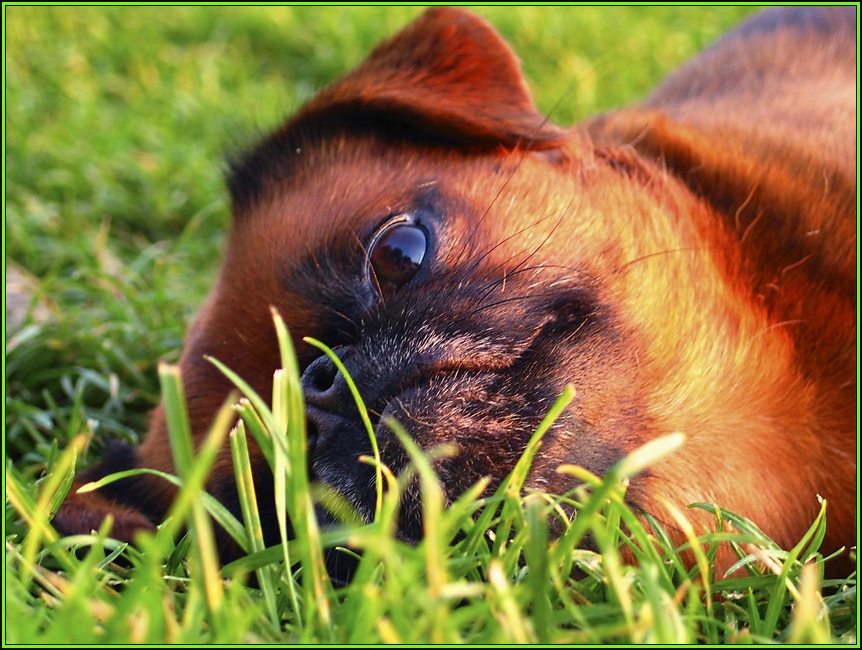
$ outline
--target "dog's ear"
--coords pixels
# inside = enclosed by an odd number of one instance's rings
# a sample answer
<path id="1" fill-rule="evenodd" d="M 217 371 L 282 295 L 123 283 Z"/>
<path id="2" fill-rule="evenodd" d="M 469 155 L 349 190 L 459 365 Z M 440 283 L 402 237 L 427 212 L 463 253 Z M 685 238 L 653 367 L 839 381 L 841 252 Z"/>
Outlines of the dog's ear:
<path id="1" fill-rule="evenodd" d="M 296 116 L 289 128 L 305 121 L 360 112 L 381 115 L 433 135 L 468 144 L 546 149 L 560 146 L 566 132 L 552 124 L 536 109 L 514 53 L 494 29 L 477 16 L 453 7 L 434 7 L 399 33 L 376 48 L 363 63 L 331 87 L 325 89 Z"/>

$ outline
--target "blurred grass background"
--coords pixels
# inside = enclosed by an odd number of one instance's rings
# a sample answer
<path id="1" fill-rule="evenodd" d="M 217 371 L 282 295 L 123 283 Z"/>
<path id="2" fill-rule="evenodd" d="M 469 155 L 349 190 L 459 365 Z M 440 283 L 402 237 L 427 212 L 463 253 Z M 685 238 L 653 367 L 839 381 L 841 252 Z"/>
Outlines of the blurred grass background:
<path id="1" fill-rule="evenodd" d="M 37 476 L 56 439 L 63 443 L 83 424 L 99 437 L 112 436 L 134 441 L 146 427 L 146 413 L 157 400 L 156 360 L 177 361 L 184 331 L 214 281 L 230 216 L 222 179 L 224 154 L 246 147 L 275 126 L 320 88 L 354 66 L 374 45 L 423 11 L 421 7 L 187 7 L 7 6 L 6 11 L 5 124 L 5 244 L 7 279 L 5 414 L 7 453 L 27 475 Z M 476 7 L 499 30 L 517 52 L 540 109 L 564 126 L 591 114 L 637 100 L 666 74 L 754 10 L 750 7 L 533 7 Z"/>

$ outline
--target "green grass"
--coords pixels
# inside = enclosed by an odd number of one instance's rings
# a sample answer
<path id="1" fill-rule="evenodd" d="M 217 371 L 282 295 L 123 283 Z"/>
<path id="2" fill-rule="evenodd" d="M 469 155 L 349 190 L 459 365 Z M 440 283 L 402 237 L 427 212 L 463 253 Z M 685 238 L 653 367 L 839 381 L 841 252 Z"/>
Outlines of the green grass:
<path id="1" fill-rule="evenodd" d="M 270 431 L 273 463 L 285 481 L 278 497 L 297 525 L 297 538 L 276 549 L 262 550 L 253 527 L 231 526 L 252 554 L 246 562 L 219 570 L 214 564 L 206 506 L 224 521 L 226 514 L 199 497 L 204 460 L 177 459 L 179 478 L 186 486 L 170 524 L 132 550 L 104 537 L 59 540 L 47 521 L 68 486 L 73 457 L 79 467 L 97 458 L 106 437 L 137 441 L 163 388 L 178 422 L 171 434 L 183 441 L 182 406 L 174 372 L 158 361 L 176 362 L 187 325 L 213 283 L 229 219 L 221 159 L 276 125 L 316 90 L 356 64 L 371 47 L 421 11 L 415 7 L 316 8 L 262 7 L 6 7 L 5 259 L 31 283 L 33 307 L 21 326 L 6 332 L 5 428 L 6 488 L 5 642 L 12 643 L 466 642 L 475 644 L 512 642 L 623 643 L 646 642 L 856 641 L 855 577 L 824 592 L 814 569 L 801 569 L 808 547 L 784 555 L 742 521 L 737 542 L 773 549 L 780 575 L 746 564 L 747 577 L 717 583 L 701 565 L 687 571 L 659 531 L 645 529 L 622 504 L 626 466 L 564 498 L 517 491 L 518 477 L 496 495 L 468 495 L 449 510 L 440 509 L 431 468 L 423 454 L 414 454 L 414 471 L 424 486 L 428 538 L 415 548 L 395 540 L 391 532 L 397 493 L 407 479 L 379 471 L 387 486 L 374 524 L 317 532 L 298 433 L 279 438 L 296 377 L 285 373 L 270 415 L 266 404 L 253 407 Z M 715 7 L 479 8 L 517 50 L 540 108 L 562 125 L 642 96 L 666 73 L 739 20 L 750 8 Z M 336 590 L 320 571 L 321 546 L 363 550 L 356 580 Z M 549 539 L 548 520 L 569 509 L 581 511 L 558 540 Z M 229 432 L 224 424 L 211 438 L 230 435 L 239 477 L 244 476 L 243 431 Z M 627 544 L 642 561 L 636 568 L 620 563 L 617 546 Z M 601 555 L 576 548 L 587 532 L 596 540 Z M 234 573 L 256 572 L 258 588 L 250 587 Z M 175 541 L 171 534 L 185 525 L 193 532 Z M 90 552 L 71 552 L 84 541 L 96 544 Z M 245 521 L 255 520 L 250 500 Z"/>

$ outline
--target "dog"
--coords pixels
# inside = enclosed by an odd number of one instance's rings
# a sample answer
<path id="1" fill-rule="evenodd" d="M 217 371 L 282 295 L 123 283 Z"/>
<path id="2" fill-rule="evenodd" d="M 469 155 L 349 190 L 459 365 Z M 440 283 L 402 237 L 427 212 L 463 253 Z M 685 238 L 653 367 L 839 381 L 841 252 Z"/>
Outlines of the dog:
<path id="1" fill-rule="evenodd" d="M 599 116 L 571 129 L 558 128 L 536 110 L 514 53 L 487 22 L 459 8 L 435 7 L 375 49 L 361 65 L 308 102 L 280 128 L 232 164 L 228 179 L 234 218 L 221 275 L 187 337 L 180 365 L 195 439 L 200 441 L 232 385 L 204 356 L 219 359 L 265 396 L 280 360 L 270 307 L 283 314 L 296 347 L 306 408 L 310 476 L 339 492 L 366 519 L 374 513 L 374 470 L 357 459 L 372 452 L 357 409 L 336 364 L 302 339 L 313 336 L 333 348 L 359 389 L 373 422 L 384 462 L 398 473 L 407 456 L 384 421 L 396 418 L 423 449 L 454 442 L 460 453 L 436 463 L 450 500 L 487 475 L 497 482 L 511 471 L 537 426 L 568 383 L 576 397 L 544 437 L 526 485 L 562 495 L 573 487 L 572 478 L 556 471 L 560 463 L 576 464 L 600 476 L 629 452 L 666 433 L 683 432 L 686 440 L 679 450 L 630 480 L 626 498 L 634 509 L 662 517 L 664 503 L 712 502 L 751 519 L 786 549 L 800 540 L 826 499 L 828 523 L 823 553 L 856 546 L 856 164 L 855 7 L 776 8 L 755 16 L 667 79 L 640 105 Z M 135 530 L 155 528 L 171 504 L 174 488 L 149 474 L 114 483 L 90 495 L 71 494 L 53 522 L 63 532 L 89 532 L 111 513 L 114 538 L 131 540 Z M 118 447 L 78 478 L 78 484 L 135 466 L 174 472 L 162 408 L 157 408 L 146 440 L 138 448 Z M 223 450 L 207 488 L 240 517 L 229 453 Z M 405 498 L 398 535 L 409 541 L 422 536 L 418 500 Z M 272 477 L 259 449 L 251 449 L 258 495 L 272 494 Z M 278 540 L 274 503 L 261 496 L 262 521 L 269 539 Z M 838 572 L 852 569 L 847 551 L 831 562 Z M 736 558 L 725 548 L 718 557 L 724 569 Z M 692 510 L 692 518 L 706 526 L 713 516 Z"/>

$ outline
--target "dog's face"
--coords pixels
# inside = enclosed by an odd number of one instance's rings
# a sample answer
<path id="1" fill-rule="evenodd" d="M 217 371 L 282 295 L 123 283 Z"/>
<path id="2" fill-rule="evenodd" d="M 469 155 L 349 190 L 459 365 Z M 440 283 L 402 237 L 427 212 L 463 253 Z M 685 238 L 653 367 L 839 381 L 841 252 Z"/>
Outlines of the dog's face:
<path id="1" fill-rule="evenodd" d="M 755 518 L 782 542 L 793 543 L 817 510 L 814 492 L 841 497 L 846 489 L 821 480 L 825 469 L 809 464 L 818 389 L 800 361 L 800 336 L 780 324 L 795 296 L 821 280 L 787 277 L 781 295 L 762 288 L 796 257 L 768 259 L 750 247 L 763 233 L 752 226 L 740 238 L 739 221 L 771 223 L 770 198 L 754 192 L 771 179 L 749 174 L 729 153 L 703 149 L 703 161 L 717 154 L 731 175 L 697 176 L 697 188 L 679 181 L 672 168 L 699 146 L 695 138 L 666 137 L 660 119 L 633 140 L 656 141 L 661 154 L 650 159 L 624 143 L 602 142 L 603 124 L 566 132 L 548 123 L 535 109 L 512 53 L 487 24 L 459 10 L 438 8 L 377 49 L 364 64 L 316 97 L 282 128 L 235 162 L 229 178 L 235 219 L 220 279 L 191 331 L 181 365 L 195 434 L 202 436 L 231 386 L 203 356 L 223 361 L 265 396 L 280 359 L 269 307 L 283 315 L 299 355 L 306 409 L 311 478 L 332 486 L 366 518 L 374 512 L 374 470 L 358 459 L 371 453 L 370 441 L 342 374 L 303 337 L 317 338 L 334 349 L 360 390 L 386 463 L 397 474 L 407 459 L 386 421 L 393 417 L 425 450 L 453 442 L 459 452 L 438 462 L 437 470 L 451 499 L 486 475 L 500 481 L 513 468 L 540 421 L 568 383 L 576 397 L 546 436 L 527 482 L 559 494 L 573 487 L 555 468 L 574 463 L 600 475 L 621 457 L 662 434 L 683 431 L 689 438 L 682 451 L 633 480 L 627 496 L 635 507 L 658 512 L 661 496 L 676 502 L 712 501 Z M 138 465 L 170 468 L 163 418 L 159 413 L 136 459 Z M 225 502 L 236 502 L 228 458 L 220 460 L 209 489 Z M 422 533 L 415 494 L 406 501 L 400 523 L 402 537 L 415 540 Z M 837 344 L 815 327 L 823 357 L 849 359 L 845 332 Z M 847 444 L 851 411 L 834 412 L 835 445 Z M 267 470 L 262 457 L 254 460 L 261 481 Z M 847 383 L 842 369 L 833 384 Z"/>
<path id="2" fill-rule="evenodd" d="M 193 350 L 221 357 L 247 375 L 270 376 L 277 359 L 267 305 L 274 304 L 285 317 L 299 349 L 311 449 L 311 476 L 336 488 L 367 516 L 373 507 L 373 470 L 357 459 L 372 452 L 368 437 L 345 381 L 330 360 L 300 340 L 310 335 L 335 348 L 358 387 L 375 426 L 384 461 L 396 472 L 404 466 L 403 452 L 384 422 L 389 416 L 399 421 L 425 450 L 442 443 L 455 443 L 461 451 L 438 468 L 452 496 L 484 476 L 503 477 L 514 465 L 534 430 L 567 383 L 573 382 L 578 393 L 575 406 L 559 420 L 545 442 L 550 453 L 536 464 L 536 484 L 551 487 L 559 461 L 579 462 L 600 475 L 636 442 L 645 425 L 643 404 L 633 386 L 638 380 L 636 351 L 619 343 L 629 337 L 619 311 L 608 302 L 606 276 L 616 273 L 628 254 L 614 243 L 614 227 L 594 227 L 608 204 L 574 198 L 588 193 L 588 184 L 614 172 L 586 169 L 582 158 L 549 160 L 525 150 L 473 152 L 396 140 L 379 124 L 364 132 L 305 133 L 294 149 L 301 151 L 296 169 L 238 218 L 219 288 L 195 337 L 205 345 L 224 340 L 224 347 Z"/>

